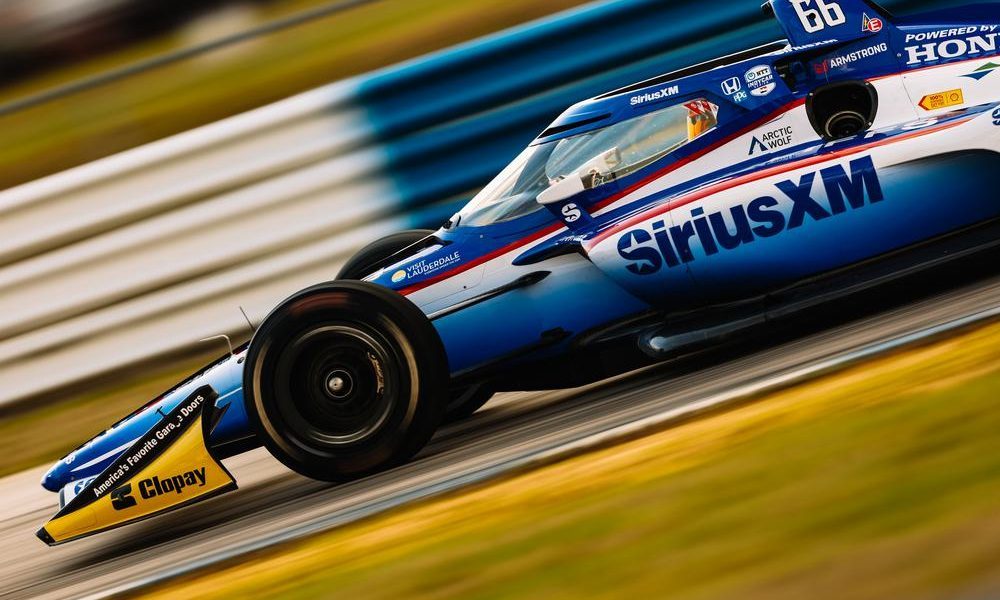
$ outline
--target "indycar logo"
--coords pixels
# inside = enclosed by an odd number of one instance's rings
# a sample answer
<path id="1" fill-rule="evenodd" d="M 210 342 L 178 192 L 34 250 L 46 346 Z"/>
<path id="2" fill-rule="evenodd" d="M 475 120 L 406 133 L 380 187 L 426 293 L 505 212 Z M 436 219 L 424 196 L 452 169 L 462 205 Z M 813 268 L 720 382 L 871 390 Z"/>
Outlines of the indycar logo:
<path id="1" fill-rule="evenodd" d="M 994 31 L 1000 26 L 994 25 L 985 25 L 956 28 L 915 34 L 907 34 L 905 43 L 916 42 L 929 42 L 924 44 L 905 47 L 907 55 L 907 65 L 914 65 L 942 60 L 996 53 L 997 49 L 997 38 L 1000 34 Z M 941 41 L 933 41 L 941 38 L 957 38 Z M 970 35 L 974 33 L 979 33 L 982 35 Z"/>
<path id="2" fill-rule="evenodd" d="M 809 221 L 821 221 L 883 201 L 884 197 L 878 174 L 870 155 L 849 162 L 849 172 L 840 164 L 802 175 L 798 181 L 788 180 L 775 184 L 775 193 L 757 198 L 745 205 L 739 204 L 730 208 L 727 215 L 722 211 L 706 215 L 703 207 L 691 209 L 690 219 L 676 226 L 669 226 L 664 218 L 654 222 L 648 228 L 644 226 L 627 232 L 619 238 L 617 248 L 620 257 L 628 262 L 625 268 L 631 273 L 643 276 L 655 274 L 665 268 L 675 268 L 696 260 L 694 241 L 699 243 L 706 257 L 733 250 L 761 239 L 770 238 L 804 226 Z M 820 200 L 816 192 L 817 180 L 825 194 L 825 202 Z M 782 210 L 781 206 L 790 204 L 790 210 Z"/>
<path id="3" fill-rule="evenodd" d="M 744 78 L 752 95 L 760 97 L 766 96 L 773 92 L 777 86 L 773 72 L 769 65 L 759 65 L 746 72 Z"/>

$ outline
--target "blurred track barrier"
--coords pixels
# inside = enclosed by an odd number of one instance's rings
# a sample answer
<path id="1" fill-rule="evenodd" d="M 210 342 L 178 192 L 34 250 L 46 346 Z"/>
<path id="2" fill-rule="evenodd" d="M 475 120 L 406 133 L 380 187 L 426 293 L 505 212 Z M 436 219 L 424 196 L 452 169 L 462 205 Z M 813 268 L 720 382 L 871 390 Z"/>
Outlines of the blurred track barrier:
<path id="1" fill-rule="evenodd" d="M 778 25 L 765 19 L 753 1 L 714 3 L 708 11 L 687 0 L 611 0 L 596 3 L 365 76 L 324 87 L 260 109 L 0 193 L 0 405 L 30 399 L 154 359 L 194 350 L 198 339 L 214 333 L 247 334 L 238 305 L 259 320 L 282 297 L 313 282 L 331 279 L 354 248 L 393 230 L 441 223 L 456 206 L 449 199 L 464 198 L 484 184 L 569 103 L 680 67 L 779 38 Z M 910 0 L 907 11 L 944 3 Z"/>

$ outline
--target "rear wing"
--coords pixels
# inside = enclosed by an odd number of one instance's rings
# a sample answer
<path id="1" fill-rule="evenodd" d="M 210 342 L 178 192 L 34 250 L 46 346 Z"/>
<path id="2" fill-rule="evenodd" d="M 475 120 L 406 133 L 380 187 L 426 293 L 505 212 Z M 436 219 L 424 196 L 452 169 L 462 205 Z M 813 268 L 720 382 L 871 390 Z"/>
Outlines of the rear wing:
<path id="1" fill-rule="evenodd" d="M 844 42 L 867 37 L 879 33 L 892 19 L 891 14 L 873 2 L 862 0 L 768 0 L 762 8 L 777 19 L 794 47 L 800 47 L 823 42 L 836 41 Z"/>

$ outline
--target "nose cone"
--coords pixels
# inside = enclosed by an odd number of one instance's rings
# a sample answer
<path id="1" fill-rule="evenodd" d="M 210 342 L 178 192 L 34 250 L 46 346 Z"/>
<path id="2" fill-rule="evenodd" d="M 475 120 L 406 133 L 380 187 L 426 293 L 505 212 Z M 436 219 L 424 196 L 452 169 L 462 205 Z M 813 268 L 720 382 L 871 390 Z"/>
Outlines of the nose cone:
<path id="1" fill-rule="evenodd" d="M 42 487 L 47 490 L 53 492 L 59 492 L 69 481 L 69 469 L 61 460 L 48 470 L 43 477 L 41 483 Z"/>

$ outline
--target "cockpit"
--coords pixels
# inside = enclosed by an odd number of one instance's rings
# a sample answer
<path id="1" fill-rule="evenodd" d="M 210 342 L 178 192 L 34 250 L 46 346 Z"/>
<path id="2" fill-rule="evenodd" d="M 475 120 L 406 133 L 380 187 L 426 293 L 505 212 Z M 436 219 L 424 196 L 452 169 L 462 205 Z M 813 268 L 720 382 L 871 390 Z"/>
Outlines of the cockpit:
<path id="1" fill-rule="evenodd" d="M 463 226 L 484 226 L 513 220 L 544 209 L 537 199 L 541 193 L 563 183 L 578 187 L 580 191 L 601 188 L 640 171 L 664 158 L 679 148 L 703 136 L 717 127 L 719 106 L 705 99 L 696 99 L 674 105 L 604 127 L 562 139 L 535 144 L 525 150 L 460 212 L 453 221 Z"/>

